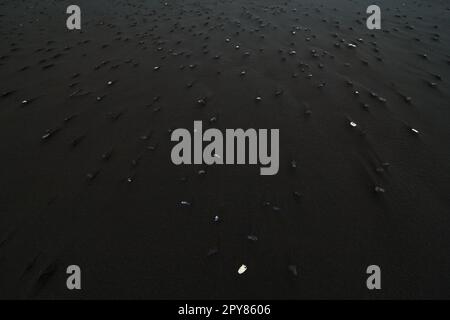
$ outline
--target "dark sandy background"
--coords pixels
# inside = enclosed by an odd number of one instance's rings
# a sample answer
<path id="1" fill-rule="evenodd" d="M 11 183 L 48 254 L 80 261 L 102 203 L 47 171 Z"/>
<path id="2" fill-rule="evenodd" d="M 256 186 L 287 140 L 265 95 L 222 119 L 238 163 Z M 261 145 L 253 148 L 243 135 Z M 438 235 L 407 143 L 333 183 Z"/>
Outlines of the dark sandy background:
<path id="1" fill-rule="evenodd" d="M 0 247 L 0 298 L 280 298 L 450 298 L 450 35 L 450 3 L 446 1 L 305 1 L 187 0 L 159 1 L 115 0 L 75 1 L 82 8 L 82 33 L 65 29 L 69 1 L 13 1 L 0 1 Z M 275 177 L 259 176 L 259 166 L 174 166 L 170 160 L 170 129 L 184 127 L 192 130 L 193 120 L 210 121 L 214 116 L 218 120 L 209 126 L 220 128 L 280 128 L 280 171 Z M 65 268 L 72 263 L 82 268 L 82 291 L 67 291 Z M 382 266 L 382 291 L 366 290 L 366 268 L 373 263 Z M 365 9 L 372 3 L 382 8 L 382 30 L 367 30 Z M 236 274 L 241 263 L 249 267 L 244 275 Z M 207 97 L 207 106 L 198 106 L 197 99 Z M 296 266 L 299 275 L 295 276 L 288 266 Z M 181 207 L 180 201 L 189 201 L 193 206 Z M 258 241 L 247 240 L 248 235 L 258 236 Z M 375 193 L 377 185 L 386 192 Z M 256 95 L 264 99 L 255 104 Z"/>

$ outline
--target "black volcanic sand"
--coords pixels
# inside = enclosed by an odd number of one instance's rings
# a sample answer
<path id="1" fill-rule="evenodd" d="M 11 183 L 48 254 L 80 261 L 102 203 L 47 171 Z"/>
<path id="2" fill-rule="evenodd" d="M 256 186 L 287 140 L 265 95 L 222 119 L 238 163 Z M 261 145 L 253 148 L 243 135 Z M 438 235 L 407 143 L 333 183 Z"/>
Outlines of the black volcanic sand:
<path id="1" fill-rule="evenodd" d="M 382 30 L 367 30 L 365 8 L 373 1 L 238 1 L 200 0 L 170 1 L 78 0 L 82 10 L 82 32 L 66 30 L 68 1 L 7 1 L 0 3 L 0 298 L 363 298 L 450 298 L 450 209 L 450 4 L 445 0 L 377 1 L 382 10 Z M 275 176 L 259 176 L 259 166 L 174 166 L 170 159 L 170 130 L 183 127 L 193 131 L 193 120 L 203 120 L 205 128 L 280 128 L 280 172 Z M 366 268 L 373 263 L 382 267 L 382 291 L 366 290 Z M 66 290 L 66 268 L 73 263 L 82 268 L 82 291 Z M 243 263 L 249 267 L 244 275 L 236 272 Z M 196 101 L 205 98 L 203 107 Z"/>

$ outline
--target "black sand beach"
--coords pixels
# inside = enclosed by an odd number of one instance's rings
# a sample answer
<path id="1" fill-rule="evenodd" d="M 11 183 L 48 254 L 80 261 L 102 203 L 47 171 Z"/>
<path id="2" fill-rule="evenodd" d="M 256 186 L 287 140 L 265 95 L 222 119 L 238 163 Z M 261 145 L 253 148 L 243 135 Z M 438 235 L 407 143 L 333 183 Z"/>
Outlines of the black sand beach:
<path id="1" fill-rule="evenodd" d="M 0 10 L 0 298 L 65 299 L 145 298 L 156 299 L 373 299 L 388 298 L 415 299 L 450 298 L 450 2 L 442 0 L 390 1 L 340 0 L 303 1 L 233 0 L 115 0 L 75 1 L 82 9 L 82 31 L 68 31 L 66 25 L 68 1 L 2 1 Z M 276 176 L 259 176 L 259 166 L 241 165 L 206 166 L 192 165 L 175 166 L 170 160 L 170 129 L 192 128 L 194 120 L 202 120 L 206 128 L 280 128 L 280 170 Z M 382 7 L 382 30 L 366 29 L 366 7 L 372 3 Z M 366 267 L 375 264 L 382 268 L 382 290 L 369 291 L 366 287 Z M 67 265 L 80 265 L 82 272 L 82 291 L 66 289 Z M 249 268 L 242 276 L 236 271 L 243 263 Z"/>

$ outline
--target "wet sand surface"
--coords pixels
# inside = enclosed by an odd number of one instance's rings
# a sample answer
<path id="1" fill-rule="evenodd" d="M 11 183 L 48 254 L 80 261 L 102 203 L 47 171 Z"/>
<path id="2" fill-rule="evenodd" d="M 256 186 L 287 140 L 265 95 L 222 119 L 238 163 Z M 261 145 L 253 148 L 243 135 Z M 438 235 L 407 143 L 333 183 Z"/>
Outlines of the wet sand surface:
<path id="1" fill-rule="evenodd" d="M 68 1 L 0 1 L 0 298 L 170 298 L 182 299 L 251 298 L 298 299 L 321 298 L 450 298 L 450 33 L 450 4 L 446 1 L 377 1 L 382 11 L 382 30 L 367 30 L 365 10 L 371 1 L 261 1 L 175 0 L 171 1 L 117 0 L 76 1 L 82 11 L 82 32 L 66 30 Z M 192 130 L 194 120 L 202 120 L 206 128 L 280 128 L 280 170 L 276 176 L 259 176 L 259 166 L 174 166 L 171 161 L 170 129 L 185 128 Z M 382 271 L 382 291 L 369 291 L 366 287 L 366 266 L 378 264 Z M 66 266 L 78 264 L 82 271 L 82 291 L 66 290 Z M 243 263 L 249 268 L 242 276 L 236 271 Z"/>

